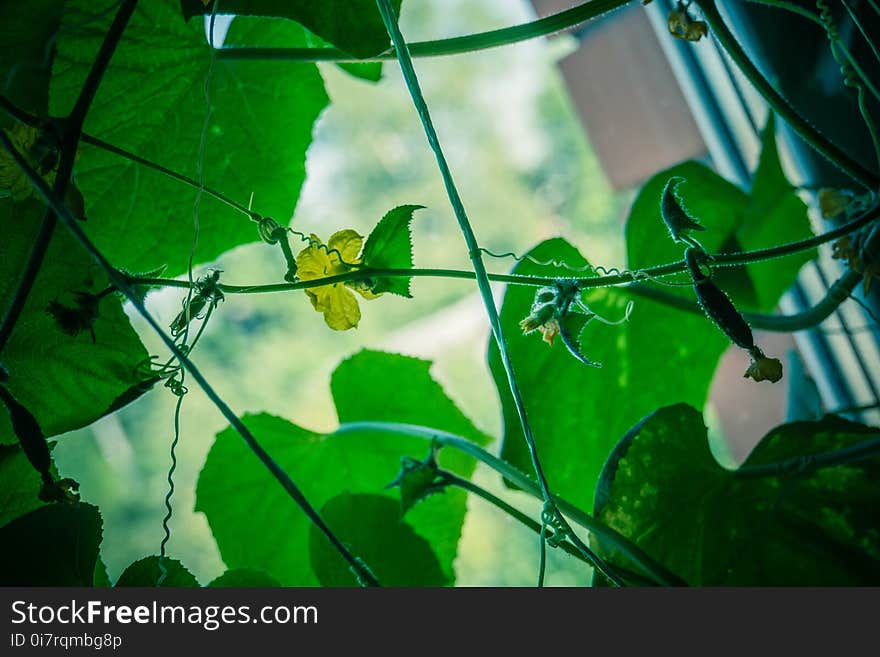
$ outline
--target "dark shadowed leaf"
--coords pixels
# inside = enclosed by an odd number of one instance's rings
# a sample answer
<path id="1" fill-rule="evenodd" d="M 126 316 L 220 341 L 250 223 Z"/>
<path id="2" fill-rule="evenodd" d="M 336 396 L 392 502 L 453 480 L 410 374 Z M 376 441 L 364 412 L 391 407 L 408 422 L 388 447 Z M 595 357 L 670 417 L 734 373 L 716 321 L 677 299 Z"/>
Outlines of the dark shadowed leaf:
<path id="1" fill-rule="evenodd" d="M 0 583 L 4 586 L 73 586 L 92 587 L 102 534 L 102 520 L 97 508 L 88 504 L 78 503 L 73 505 L 57 504 L 42 507 L 17 518 L 0 528 Z"/>
<path id="2" fill-rule="evenodd" d="M 20 445 L 0 445 L 0 527 L 15 518 L 43 505 L 38 496 L 41 486 L 41 477 L 28 461 Z"/>
<path id="3" fill-rule="evenodd" d="M 830 416 L 818 422 L 798 422 L 779 426 L 764 437 L 738 472 L 720 468 L 709 450 L 705 426 L 699 411 L 681 403 L 657 410 L 631 429 L 615 448 L 604 469 L 597 489 L 595 515 L 693 585 L 863 585 L 880 583 L 880 536 L 876 523 L 876 511 L 880 498 L 880 459 L 875 458 L 811 471 L 806 458 L 800 467 L 766 477 L 745 476 L 749 468 L 855 445 L 877 435 L 877 430 Z M 594 537 L 594 545 L 604 557 L 618 562 L 622 557 Z"/>
<path id="4" fill-rule="evenodd" d="M 451 583 L 449 575 L 444 572 L 429 543 L 415 532 L 401 517 L 398 504 L 386 496 L 361 494 L 343 494 L 329 500 L 321 510 L 322 516 L 330 526 L 338 528 L 337 534 L 342 542 L 348 546 L 355 556 L 365 561 L 383 586 L 442 586 Z M 311 565 L 322 586 L 358 586 L 358 581 L 348 565 L 322 532 L 312 526 L 309 533 L 309 551 Z"/>
<path id="5" fill-rule="evenodd" d="M 89 329 L 70 336 L 47 311 L 52 302 L 73 307 L 77 292 L 97 293 L 106 287 L 107 279 L 66 231 L 58 229 L 52 239 L 41 269 L 21 316 L 3 352 L 3 363 L 9 373 L 8 387 L 16 399 L 33 413 L 45 434 L 49 436 L 85 426 L 102 416 L 120 395 L 141 382 L 136 367 L 149 356 L 131 326 L 116 295 L 109 295 L 101 299 L 93 326 L 94 342 Z M 3 256 L 0 260 L 0 307 L 6 308 L 13 297 L 43 216 L 43 206 L 32 198 L 16 204 L 9 198 L 0 200 L 0 231 L 4 235 Z M 4 411 L 0 416 L 0 442 L 8 443 L 15 440 L 7 415 Z"/>
<path id="6" fill-rule="evenodd" d="M 13 103 L 28 112 L 45 116 L 48 104 L 48 90 L 53 40 L 60 24 L 64 0 L 32 0 L 24 3 L 10 2 L 0 3 L 0 77 L 2 94 Z"/>

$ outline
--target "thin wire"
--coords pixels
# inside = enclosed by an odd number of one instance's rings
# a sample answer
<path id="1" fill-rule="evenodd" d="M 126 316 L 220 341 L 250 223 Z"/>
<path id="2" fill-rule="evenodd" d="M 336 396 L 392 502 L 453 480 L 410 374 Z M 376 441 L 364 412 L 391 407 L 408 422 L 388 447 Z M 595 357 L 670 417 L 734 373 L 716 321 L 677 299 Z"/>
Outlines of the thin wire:
<path id="1" fill-rule="evenodd" d="M 543 588 L 544 584 L 546 567 L 546 534 L 547 524 L 542 521 L 539 537 L 539 561 L 537 585 L 538 588 Z"/>

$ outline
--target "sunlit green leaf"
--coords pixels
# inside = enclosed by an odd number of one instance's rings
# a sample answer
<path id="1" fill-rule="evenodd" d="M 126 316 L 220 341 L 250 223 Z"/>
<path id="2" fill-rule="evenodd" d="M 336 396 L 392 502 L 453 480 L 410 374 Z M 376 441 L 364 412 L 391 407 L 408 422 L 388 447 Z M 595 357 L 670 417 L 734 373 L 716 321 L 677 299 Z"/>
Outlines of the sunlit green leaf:
<path id="1" fill-rule="evenodd" d="M 0 582 L 4 586 L 92 586 L 94 579 L 94 574 L 102 536 L 102 520 L 97 508 L 88 504 L 78 503 L 73 505 L 57 504 L 42 507 L 17 518 L 0 528 Z"/>
<path id="2" fill-rule="evenodd" d="M 799 422 L 783 425 L 767 434 L 738 473 L 721 468 L 711 454 L 701 413 L 684 404 L 658 409 L 632 428 L 618 444 L 605 467 L 597 490 L 595 514 L 604 522 L 636 542 L 642 549 L 693 585 L 862 585 L 880 582 L 880 535 L 875 521 L 880 495 L 876 484 L 880 475 L 880 459 L 874 458 L 813 471 L 795 468 L 777 476 L 744 477 L 747 468 L 856 445 L 877 434 L 877 430 L 830 416 L 818 422 Z M 608 559 L 621 560 L 621 556 L 594 537 L 594 546 Z"/>
<path id="3" fill-rule="evenodd" d="M 311 141 L 313 123 L 329 101 L 315 64 L 285 62 L 212 60 L 202 21 L 183 22 L 175 0 L 157 0 L 140 3 L 115 53 L 86 120 L 85 131 L 196 180 L 245 205 L 254 194 L 254 209 L 284 224 L 291 218 L 305 174 L 305 153 Z M 186 270 L 195 233 L 193 208 L 199 195 L 198 238 L 195 263 L 205 262 L 236 245 L 260 240 L 255 224 L 243 214 L 186 185 L 114 154 L 83 144 L 76 163 L 77 182 L 83 194 L 88 220 L 84 227 L 114 265 L 137 272 L 168 264 L 167 274 L 176 275 Z M 113 15 L 95 18 L 104 8 L 84 0 L 66 3 L 63 34 L 58 41 L 50 91 L 50 109 L 54 115 L 63 115 L 73 105 Z M 227 45 L 260 41 L 269 46 L 305 44 L 303 29 L 291 22 L 240 16 L 233 21 L 226 38 Z M 204 151 L 200 151 L 204 125 Z M 210 96 L 210 116 L 205 92 Z"/>
<path id="4" fill-rule="evenodd" d="M 375 268 L 398 269 L 411 268 L 413 264 L 412 253 L 412 240 L 410 227 L 414 211 L 423 207 L 418 205 L 403 205 L 390 210 L 379 222 L 367 238 L 363 251 L 362 258 L 365 265 Z M 399 278 L 377 278 L 371 287 L 373 293 L 389 292 L 410 298 L 410 278 L 399 277 Z"/>
<path id="5" fill-rule="evenodd" d="M 196 509 L 205 513 L 225 563 L 231 568 L 256 568 L 269 574 L 285 585 L 315 585 L 320 583 L 307 560 L 309 521 L 233 431 L 228 429 L 219 434 L 198 480 Z M 317 509 L 341 493 L 386 495 L 395 511 L 395 522 L 401 521 L 397 492 L 385 488 L 399 470 L 401 456 L 423 453 L 429 444 L 413 437 L 375 430 L 323 436 L 266 414 L 246 416 L 243 420 L 271 456 L 289 473 Z M 340 422 L 369 421 L 398 422 L 429 426 L 462 435 L 484 445 L 488 440 L 457 408 L 430 375 L 428 361 L 377 352 L 363 351 L 343 362 L 333 374 L 331 386 Z M 465 511 L 465 494 L 459 490 L 452 490 L 431 497 L 410 510 L 405 521 L 435 551 L 446 581 L 454 579 L 453 564 Z M 437 456 L 442 467 L 468 478 L 473 471 L 473 459 L 446 449 Z M 330 522 L 331 529 L 342 532 L 344 528 Z"/>
<path id="6" fill-rule="evenodd" d="M 339 539 L 370 567 L 371 571 L 384 586 L 441 586 L 451 583 L 449 575 L 444 572 L 429 543 L 415 532 L 400 516 L 398 504 L 393 500 L 381 495 L 358 494 L 354 495 L 345 493 L 331 499 L 321 509 L 322 517 L 333 527 L 337 527 Z M 323 586 L 355 586 L 359 584 L 349 566 L 321 532 L 312 526 L 309 533 L 309 550 L 311 566 Z"/>

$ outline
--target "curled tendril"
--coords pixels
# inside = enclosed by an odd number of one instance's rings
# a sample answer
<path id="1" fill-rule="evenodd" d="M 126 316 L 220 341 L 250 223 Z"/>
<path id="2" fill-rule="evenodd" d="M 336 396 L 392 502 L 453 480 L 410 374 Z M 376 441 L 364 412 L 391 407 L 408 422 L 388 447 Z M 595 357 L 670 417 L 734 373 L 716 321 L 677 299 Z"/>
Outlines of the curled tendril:
<path id="1" fill-rule="evenodd" d="M 208 312 L 218 305 L 225 298 L 218 285 L 220 270 L 212 270 L 210 273 L 196 281 L 194 293 L 188 301 L 184 300 L 182 309 L 170 325 L 171 335 L 175 337 L 184 332 L 192 320 L 204 317 L 203 313 Z"/>
<path id="2" fill-rule="evenodd" d="M 182 397 L 188 393 L 188 388 L 184 385 L 182 380 L 176 374 L 167 379 L 165 385 L 171 392 L 171 393 L 178 397 Z"/>
<path id="3" fill-rule="evenodd" d="M 560 518 L 549 503 L 545 503 L 541 515 L 542 526 L 553 530 L 546 537 L 547 544 L 554 548 L 559 547 L 567 539 L 569 531 L 565 524 Z"/>
<path id="4" fill-rule="evenodd" d="M 586 264 L 582 266 L 572 265 L 561 259 L 553 259 L 541 260 L 529 254 L 519 255 L 513 252 L 496 253 L 488 249 L 481 247 L 478 251 L 490 257 L 498 259 L 512 259 L 517 262 L 527 262 L 544 267 L 553 267 L 559 269 L 563 269 L 573 272 L 589 272 L 601 276 L 612 276 L 629 277 L 635 282 L 642 280 L 647 280 L 662 285 L 673 287 L 688 286 L 690 283 L 673 283 L 656 278 L 641 270 L 623 270 L 613 267 L 607 268 L 601 265 Z"/>
<path id="5" fill-rule="evenodd" d="M 577 360 L 586 365 L 594 367 L 601 367 L 601 363 L 590 360 L 582 351 L 567 325 L 565 320 L 572 315 L 579 315 L 585 317 L 584 326 L 595 318 L 606 325 L 618 325 L 628 321 L 633 307 L 633 301 L 628 301 L 623 318 L 616 320 L 609 320 L 600 316 L 589 308 L 581 298 L 577 279 L 560 279 L 555 285 L 538 288 L 528 316 L 519 323 L 525 335 L 538 331 L 542 333 L 544 341 L 552 347 L 555 338 L 558 334 L 566 348 Z"/>

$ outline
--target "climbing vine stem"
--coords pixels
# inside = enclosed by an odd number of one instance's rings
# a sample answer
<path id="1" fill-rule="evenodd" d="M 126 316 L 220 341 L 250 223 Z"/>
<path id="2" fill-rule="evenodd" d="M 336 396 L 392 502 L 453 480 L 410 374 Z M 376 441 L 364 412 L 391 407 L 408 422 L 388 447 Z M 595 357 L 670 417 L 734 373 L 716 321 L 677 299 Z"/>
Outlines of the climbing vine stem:
<path id="1" fill-rule="evenodd" d="M 531 22 L 484 32 L 438 40 L 408 43 L 408 49 L 411 57 L 435 57 L 473 52 L 512 44 L 563 31 L 600 16 L 632 2 L 632 0 L 590 0 L 574 7 Z M 361 62 L 391 60 L 398 58 L 396 51 L 391 49 L 372 57 L 358 59 L 339 49 L 327 47 L 295 48 L 228 47 L 218 50 L 218 59 L 239 60 L 273 60 L 319 62 Z"/>
<path id="2" fill-rule="evenodd" d="M 407 88 L 423 126 L 428 141 L 434 153 L 448 196 L 468 250 L 477 283 L 486 311 L 516 409 L 538 483 L 549 514 L 560 522 L 560 530 L 566 532 L 574 543 L 588 559 L 592 556 L 590 550 L 582 544 L 557 509 L 538 455 L 536 443 L 531 431 L 524 402 L 515 375 L 491 289 L 490 281 L 482 259 L 482 254 L 439 141 L 404 38 L 400 31 L 396 16 L 389 0 L 376 0 L 383 21 L 394 46 Z M 619 579 L 612 577 L 611 582 L 621 584 Z"/>
<path id="3" fill-rule="evenodd" d="M 412 424 L 371 421 L 358 421 L 341 424 L 334 433 L 338 435 L 367 431 L 394 433 L 420 438 L 442 447 L 448 447 L 462 452 L 482 462 L 519 488 L 538 499 L 543 500 L 541 487 L 534 480 L 508 462 L 501 459 L 463 437 L 436 429 Z M 555 495 L 554 503 L 571 521 L 589 531 L 625 556 L 653 581 L 664 586 L 680 586 L 685 584 L 682 579 L 668 570 L 624 536 L 574 505 Z"/>

